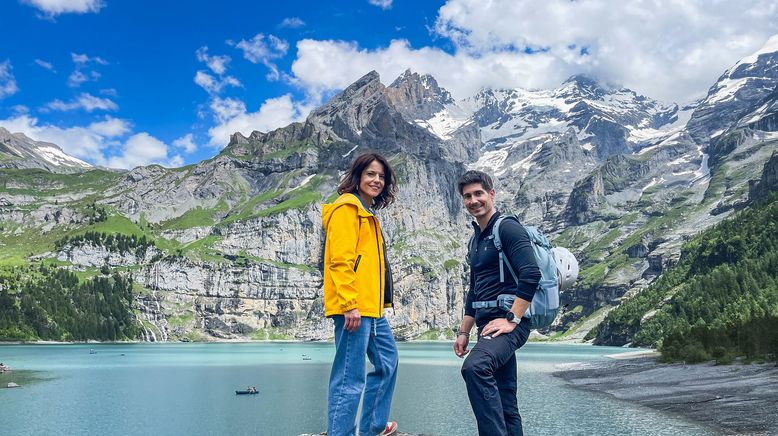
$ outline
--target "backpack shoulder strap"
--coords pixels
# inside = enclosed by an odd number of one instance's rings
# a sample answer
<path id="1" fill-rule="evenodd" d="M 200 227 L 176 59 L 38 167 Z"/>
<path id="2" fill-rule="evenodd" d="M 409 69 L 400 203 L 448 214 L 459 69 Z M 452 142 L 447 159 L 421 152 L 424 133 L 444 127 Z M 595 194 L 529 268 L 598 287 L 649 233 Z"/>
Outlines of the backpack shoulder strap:
<path id="1" fill-rule="evenodd" d="M 499 233 L 499 227 L 503 220 L 510 219 L 520 222 L 515 216 L 500 215 L 494 223 L 492 230 L 492 237 L 495 247 L 498 251 L 499 257 L 500 282 L 505 282 L 504 266 L 507 266 L 508 270 L 511 274 L 516 284 L 518 284 L 518 278 L 510 263 L 507 258 L 507 256 L 502 249 L 502 245 Z"/>
<path id="2" fill-rule="evenodd" d="M 468 247 L 466 262 L 467 260 L 468 266 L 471 262 L 471 257 L 472 253 L 476 250 L 475 243 L 476 245 L 475 234 L 474 234 L 472 235 L 471 235 L 467 245 L 467 249 Z"/>
<path id="3" fill-rule="evenodd" d="M 494 224 L 492 230 L 492 235 L 495 247 L 498 251 L 502 252 L 502 245 L 499 230 L 500 225 L 505 219 L 509 219 L 515 221 L 520 224 L 522 224 L 517 217 L 510 215 L 502 215 L 497 218 Z"/>
<path id="4" fill-rule="evenodd" d="M 501 215 L 496 220 L 492 228 L 492 239 L 496 249 L 502 254 L 502 245 L 499 233 L 499 229 L 500 225 L 507 216 Z"/>

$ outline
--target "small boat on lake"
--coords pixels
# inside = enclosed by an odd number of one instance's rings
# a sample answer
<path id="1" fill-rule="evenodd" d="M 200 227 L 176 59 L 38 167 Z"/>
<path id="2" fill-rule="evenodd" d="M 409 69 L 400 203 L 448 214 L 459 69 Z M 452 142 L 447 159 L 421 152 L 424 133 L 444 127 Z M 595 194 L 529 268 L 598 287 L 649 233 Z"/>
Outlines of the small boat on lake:
<path id="1" fill-rule="evenodd" d="M 255 395 L 259 393 L 257 389 L 254 387 L 250 387 L 245 390 L 237 390 L 235 391 L 236 395 Z"/>

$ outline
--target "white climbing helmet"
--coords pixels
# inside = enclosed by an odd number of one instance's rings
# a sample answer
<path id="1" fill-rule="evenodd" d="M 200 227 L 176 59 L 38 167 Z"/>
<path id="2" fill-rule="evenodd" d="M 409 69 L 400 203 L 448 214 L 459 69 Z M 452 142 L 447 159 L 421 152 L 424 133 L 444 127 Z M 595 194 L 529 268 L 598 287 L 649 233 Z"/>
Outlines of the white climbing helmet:
<path id="1" fill-rule="evenodd" d="M 559 288 L 560 292 L 570 288 L 574 284 L 578 277 L 579 271 L 579 266 L 575 257 L 568 249 L 561 247 L 554 247 L 552 250 L 556 263 Z"/>

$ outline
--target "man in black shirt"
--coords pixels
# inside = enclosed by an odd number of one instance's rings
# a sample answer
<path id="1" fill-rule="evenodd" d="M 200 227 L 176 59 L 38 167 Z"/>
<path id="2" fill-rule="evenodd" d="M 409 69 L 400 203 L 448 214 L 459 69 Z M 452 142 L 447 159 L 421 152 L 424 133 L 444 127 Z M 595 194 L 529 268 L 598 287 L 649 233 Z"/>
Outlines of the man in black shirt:
<path id="1" fill-rule="evenodd" d="M 468 171 L 461 178 L 458 186 L 466 209 L 474 218 L 474 241 L 468 254 L 470 267 L 470 287 L 466 300 L 465 315 L 453 346 L 455 354 L 461 358 L 467 355 L 461 371 L 467 387 L 468 396 L 477 421 L 479 434 L 483 436 L 523 435 L 521 419 L 517 404 L 517 381 L 516 350 L 526 343 L 530 330 L 530 319 L 523 317 L 530 304 L 541 277 L 528 234 L 518 221 L 506 218 L 499 227 L 499 234 L 504 252 L 518 278 L 518 285 L 509 274 L 504 282 L 500 281 L 499 253 L 495 247 L 492 235 L 493 225 L 500 214 L 494 207 L 495 193 L 491 177 L 480 171 Z M 505 294 L 516 295 L 509 312 L 497 306 L 492 308 L 499 295 Z M 472 350 L 468 350 L 469 336 L 474 323 L 478 331 L 478 340 Z"/>

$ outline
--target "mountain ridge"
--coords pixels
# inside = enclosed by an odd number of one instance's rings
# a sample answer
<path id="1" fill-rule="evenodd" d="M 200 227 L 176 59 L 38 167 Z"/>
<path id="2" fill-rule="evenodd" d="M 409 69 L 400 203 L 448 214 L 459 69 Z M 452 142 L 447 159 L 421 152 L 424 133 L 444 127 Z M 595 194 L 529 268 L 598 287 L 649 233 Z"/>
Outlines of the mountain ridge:
<path id="1" fill-rule="evenodd" d="M 183 168 L 139 167 L 122 174 L 97 171 L 83 173 L 100 189 L 68 190 L 74 183 L 27 169 L 0 170 L 0 241 L 9 253 L 0 263 L 52 262 L 91 276 L 104 266 L 135 277 L 135 312 L 146 340 L 270 337 L 326 340 L 331 328 L 321 316 L 321 276 L 317 269 L 321 250 L 320 203 L 332 198 L 340 175 L 357 153 L 376 149 L 389 157 L 399 180 L 399 202 L 380 213 L 390 255 L 396 265 L 397 302 L 390 320 L 399 339 L 452 337 L 449 329 L 460 321 L 467 273 L 464 255 L 469 222 L 456 189 L 456 179 L 467 168 L 480 168 L 497 175 L 497 207 L 547 231 L 558 245 L 570 247 L 581 260 L 582 272 L 579 284 L 561 297 L 567 308 L 548 333 L 555 338 L 583 338 L 583 327 L 639 293 L 678 260 L 683 239 L 718 222 L 747 204 L 750 190 L 773 189 L 768 174 L 763 185 L 748 181 L 759 175 L 778 143 L 774 122 L 775 100 L 760 81 L 752 92 L 733 93 L 741 118 L 717 113 L 732 107 L 706 104 L 689 109 L 657 102 L 627 89 L 602 85 L 585 76 L 573 76 L 555 90 L 485 90 L 474 97 L 456 101 L 433 78 L 408 70 L 385 87 L 375 71 L 366 74 L 300 122 L 267 132 L 237 133 L 217 156 Z M 141 256 L 99 244 L 59 243 L 62 235 L 78 235 L 88 230 L 145 236 L 154 244 Z M 699 133 L 725 126 L 727 133 L 703 142 Z M 773 77 L 771 62 L 761 62 L 758 77 Z M 760 53 L 756 61 L 771 57 Z"/>

